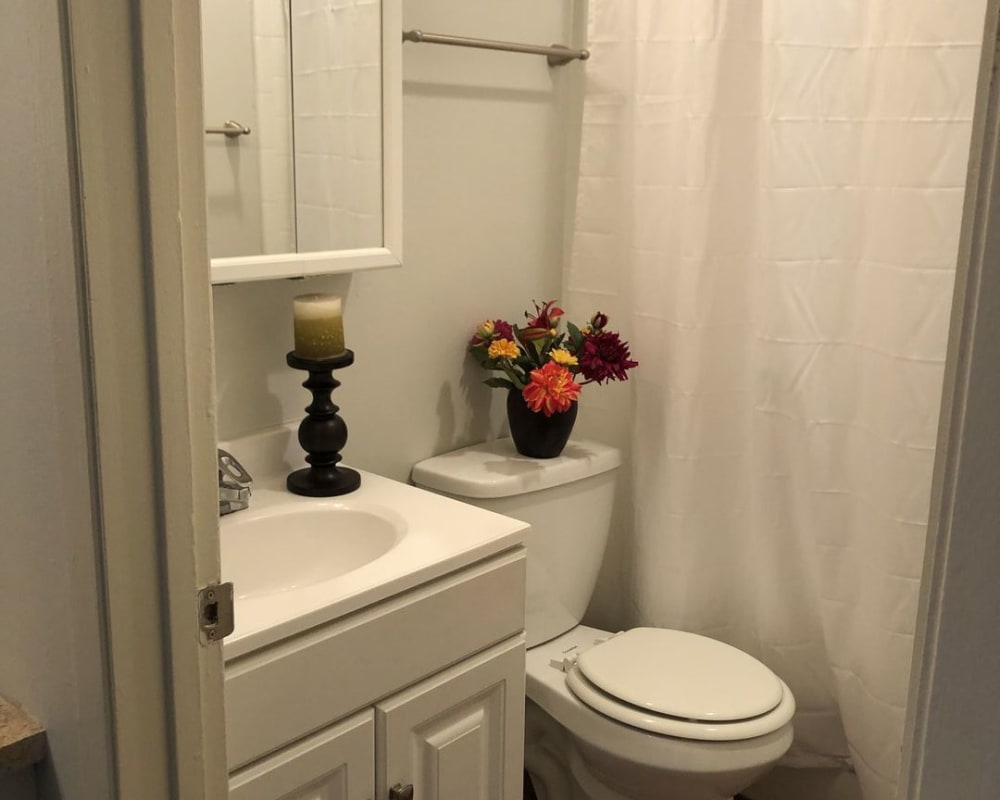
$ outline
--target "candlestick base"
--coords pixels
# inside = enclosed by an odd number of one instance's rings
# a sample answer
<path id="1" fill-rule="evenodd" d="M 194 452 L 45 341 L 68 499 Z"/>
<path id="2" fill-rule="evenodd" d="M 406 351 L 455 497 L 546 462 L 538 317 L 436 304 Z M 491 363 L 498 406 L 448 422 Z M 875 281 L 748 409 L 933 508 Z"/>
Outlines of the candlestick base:
<path id="1" fill-rule="evenodd" d="M 314 497 L 326 497 L 350 493 L 360 487 L 361 479 L 359 472 L 346 467 L 339 467 L 340 453 L 347 441 L 347 426 L 338 414 L 339 408 L 332 402 L 331 393 L 341 384 L 333 376 L 333 371 L 351 365 L 355 354 L 349 349 L 342 354 L 322 360 L 300 358 L 292 351 L 285 357 L 289 366 L 309 372 L 309 378 L 301 384 L 312 392 L 313 398 L 299 427 L 298 434 L 299 443 L 308 454 L 305 459 L 311 466 L 289 473 L 286 482 L 287 489 L 296 494 Z"/>
<path id="2" fill-rule="evenodd" d="M 354 491 L 360 487 L 361 477 L 358 472 L 350 468 L 341 466 L 326 470 L 321 467 L 311 466 L 293 472 L 288 475 L 286 481 L 286 486 L 289 491 L 298 495 L 314 497 L 327 497 L 347 494 Z"/>

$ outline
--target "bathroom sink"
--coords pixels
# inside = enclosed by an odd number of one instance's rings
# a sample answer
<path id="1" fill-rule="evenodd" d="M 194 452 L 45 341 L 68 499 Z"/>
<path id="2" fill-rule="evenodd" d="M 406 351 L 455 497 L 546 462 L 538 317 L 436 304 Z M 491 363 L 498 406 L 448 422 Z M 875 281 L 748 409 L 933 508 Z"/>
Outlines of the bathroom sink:
<path id="1" fill-rule="evenodd" d="M 522 543 L 527 524 L 360 469 L 361 487 L 348 494 L 324 499 L 291 494 L 286 487 L 286 474 L 302 465 L 302 454 L 293 425 L 269 429 L 218 445 L 237 457 L 253 478 L 249 507 L 220 517 L 221 579 L 234 582 L 235 629 L 222 645 L 227 664 L 247 654 L 377 604 Z"/>
<path id="2" fill-rule="evenodd" d="M 349 502 L 315 501 L 307 505 L 281 504 L 255 513 L 253 509 L 228 515 L 221 520 L 220 532 L 224 581 L 233 581 L 236 598 L 241 599 L 256 598 L 295 590 L 335 579 L 366 566 L 392 550 L 405 537 L 406 521 L 392 509 L 362 505 Z"/>

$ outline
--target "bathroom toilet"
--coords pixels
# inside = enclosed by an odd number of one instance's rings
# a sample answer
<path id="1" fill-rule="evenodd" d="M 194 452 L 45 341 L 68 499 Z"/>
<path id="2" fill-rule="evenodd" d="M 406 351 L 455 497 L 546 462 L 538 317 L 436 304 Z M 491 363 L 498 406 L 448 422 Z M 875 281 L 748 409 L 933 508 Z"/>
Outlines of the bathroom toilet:
<path id="1" fill-rule="evenodd" d="M 558 458 L 541 460 L 519 456 L 507 438 L 440 455 L 416 464 L 411 477 L 416 485 L 528 522 L 526 619 L 527 623 L 525 765 L 540 800 L 727 800 L 762 776 L 790 748 L 795 704 L 789 688 L 762 663 L 732 646 L 692 633 L 654 628 L 607 632 L 580 625 L 595 585 L 609 531 L 616 473 L 622 459 L 617 449 L 589 441 L 572 441 Z"/>

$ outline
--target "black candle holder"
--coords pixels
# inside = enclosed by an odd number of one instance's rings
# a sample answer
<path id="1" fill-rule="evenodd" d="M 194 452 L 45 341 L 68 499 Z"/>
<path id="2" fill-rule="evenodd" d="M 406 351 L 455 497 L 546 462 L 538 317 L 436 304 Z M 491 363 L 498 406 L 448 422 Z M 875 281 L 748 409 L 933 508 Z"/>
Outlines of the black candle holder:
<path id="1" fill-rule="evenodd" d="M 305 459 L 311 466 L 289 473 L 286 483 L 288 490 L 296 494 L 314 497 L 326 497 L 350 493 L 360 486 L 361 478 L 358 472 L 349 468 L 336 466 L 341 459 L 340 453 L 347 441 L 347 426 L 338 413 L 339 407 L 332 402 L 331 392 L 342 384 L 333 377 L 333 370 L 350 366 L 354 360 L 354 352 L 346 349 L 343 354 L 323 360 L 301 358 L 291 351 L 286 355 L 288 366 L 309 372 L 309 377 L 302 385 L 312 392 L 313 400 L 306 408 L 307 416 L 303 418 L 298 430 L 298 442 L 308 454 Z"/>

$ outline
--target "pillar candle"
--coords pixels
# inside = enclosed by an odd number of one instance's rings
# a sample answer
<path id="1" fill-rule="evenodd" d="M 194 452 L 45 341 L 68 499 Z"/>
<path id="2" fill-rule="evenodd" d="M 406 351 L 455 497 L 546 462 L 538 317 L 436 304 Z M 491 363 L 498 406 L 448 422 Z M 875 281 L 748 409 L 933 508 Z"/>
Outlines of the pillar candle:
<path id="1" fill-rule="evenodd" d="M 341 297 L 329 294 L 308 294 L 295 297 L 293 301 L 294 343 L 294 353 L 301 358 L 319 360 L 330 358 L 340 355 L 345 352 L 345 344 Z"/>

